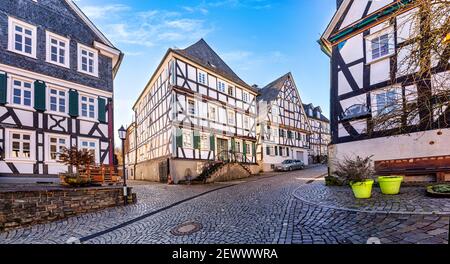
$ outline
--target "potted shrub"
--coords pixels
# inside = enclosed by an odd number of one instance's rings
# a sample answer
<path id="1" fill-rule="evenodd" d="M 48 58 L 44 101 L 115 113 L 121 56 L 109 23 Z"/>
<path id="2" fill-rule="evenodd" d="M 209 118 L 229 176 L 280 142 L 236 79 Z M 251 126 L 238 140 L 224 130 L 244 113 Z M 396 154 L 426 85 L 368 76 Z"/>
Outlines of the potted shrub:
<path id="1" fill-rule="evenodd" d="M 64 173 L 60 173 L 61 183 L 75 187 L 86 186 L 90 185 L 91 180 L 88 175 L 82 175 L 79 170 L 88 171 L 89 167 L 95 163 L 95 157 L 92 152 L 84 149 L 80 150 L 74 147 L 71 148 L 63 148 L 61 153 L 59 153 L 59 162 L 63 163 L 69 166 L 69 172 Z M 75 173 L 72 172 L 75 167 Z"/>
<path id="2" fill-rule="evenodd" d="M 380 186 L 382 193 L 388 195 L 395 195 L 399 194 L 402 181 L 403 181 L 403 177 L 401 176 L 382 176 L 378 177 L 378 182 Z"/>
<path id="3" fill-rule="evenodd" d="M 341 178 L 345 179 L 350 185 L 356 198 L 361 199 L 366 199 L 371 197 L 372 188 L 374 181 L 372 178 L 374 174 L 374 171 L 371 164 L 371 157 L 362 158 L 358 156 L 354 159 L 346 158 L 341 162 L 336 162 L 336 168 L 334 173 Z"/>

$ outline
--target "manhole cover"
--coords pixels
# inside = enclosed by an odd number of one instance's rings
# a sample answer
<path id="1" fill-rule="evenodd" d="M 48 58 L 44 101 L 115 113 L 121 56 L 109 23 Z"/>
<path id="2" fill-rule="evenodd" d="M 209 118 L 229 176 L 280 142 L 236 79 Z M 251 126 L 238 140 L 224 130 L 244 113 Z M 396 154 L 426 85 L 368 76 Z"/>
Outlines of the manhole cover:
<path id="1" fill-rule="evenodd" d="M 173 235 L 178 236 L 183 236 L 190 235 L 199 231 L 204 227 L 199 223 L 194 222 L 190 222 L 188 223 L 187 223 L 179 225 L 170 231 Z"/>

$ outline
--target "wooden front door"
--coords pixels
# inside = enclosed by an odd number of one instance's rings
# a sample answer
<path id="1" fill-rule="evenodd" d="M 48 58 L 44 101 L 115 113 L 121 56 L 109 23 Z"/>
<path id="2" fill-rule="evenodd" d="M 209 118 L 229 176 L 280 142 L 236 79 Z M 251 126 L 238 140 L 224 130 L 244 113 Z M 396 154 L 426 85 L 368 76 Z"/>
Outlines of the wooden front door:
<path id="1" fill-rule="evenodd" d="M 219 138 L 218 140 L 217 138 L 217 147 L 218 159 L 221 161 L 228 161 L 228 140 Z"/>

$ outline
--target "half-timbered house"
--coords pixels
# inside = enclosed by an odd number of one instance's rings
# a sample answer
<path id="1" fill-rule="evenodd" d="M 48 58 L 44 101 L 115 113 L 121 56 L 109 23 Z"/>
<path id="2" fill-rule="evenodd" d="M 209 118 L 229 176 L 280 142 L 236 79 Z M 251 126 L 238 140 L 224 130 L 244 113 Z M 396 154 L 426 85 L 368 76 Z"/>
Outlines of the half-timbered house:
<path id="1" fill-rule="evenodd" d="M 418 69 L 407 72 L 402 68 L 406 66 L 403 62 L 409 56 L 404 47 L 417 44 L 411 29 L 416 22 L 410 18 L 417 12 L 414 0 L 338 0 L 338 9 L 320 40 L 323 49 L 331 58 L 331 133 L 330 160 L 341 160 L 345 157 L 364 156 L 372 156 L 378 174 L 397 174 L 410 176 L 405 180 L 444 179 L 449 176 L 450 164 L 449 160 L 450 148 L 449 110 L 436 112 L 431 125 L 424 125 L 429 119 L 424 116 L 426 109 L 419 109 L 419 115 L 409 119 L 408 113 L 418 105 L 425 105 L 419 100 L 426 100 L 432 104 L 436 103 L 433 79 L 449 75 L 449 60 L 433 61 L 433 57 L 423 57 L 423 63 L 429 63 L 433 66 L 431 79 L 419 79 L 415 78 Z M 404 113 L 399 115 L 400 122 L 390 127 L 374 126 L 373 120 L 382 114 L 399 109 Z M 390 103 L 401 102 L 396 105 L 390 105 Z M 424 23 L 424 19 L 416 23 Z M 422 30 L 427 26 L 422 24 Z M 441 125 L 438 130 L 438 121 Z M 450 89 L 448 83 L 446 89 Z"/>
<path id="2" fill-rule="evenodd" d="M 293 77 L 291 73 L 287 73 L 260 90 L 260 96 L 258 96 L 258 124 L 257 128 L 258 138 L 258 160 L 261 166 L 264 171 L 269 171 L 274 169 L 276 165 L 281 164 L 284 160 L 291 159 L 301 160 L 308 166 L 310 127 L 308 119 L 303 108 L 303 104 Z"/>
<path id="3" fill-rule="evenodd" d="M 311 104 L 304 104 L 303 107 L 308 118 L 310 124 L 311 130 L 311 134 L 309 138 L 310 148 L 310 162 L 317 163 L 323 161 L 328 155 L 328 145 L 330 142 L 330 131 L 329 120 L 322 113 L 320 106 L 315 107 Z"/>
<path id="4" fill-rule="evenodd" d="M 92 23 L 71 0 L 28 0 L 16 1 L 0 1 L 0 176 L 20 176 L 41 177 L 67 171 L 68 167 L 58 163 L 58 156 L 63 147 L 74 147 L 91 150 L 95 155 L 96 163 L 112 164 L 114 146 L 113 137 L 113 80 L 121 62 L 122 54 Z"/>
<path id="5" fill-rule="evenodd" d="M 196 178 L 202 171 L 205 164 L 211 161 L 229 160 L 234 159 L 240 162 L 250 164 L 256 164 L 256 102 L 257 90 L 242 81 L 205 41 L 201 40 L 185 49 L 169 49 L 133 107 L 135 115 L 135 128 L 136 138 L 135 147 L 136 163 L 134 173 L 136 179 L 140 179 L 156 181 L 166 181 L 169 176 L 176 183 L 182 180 Z"/>

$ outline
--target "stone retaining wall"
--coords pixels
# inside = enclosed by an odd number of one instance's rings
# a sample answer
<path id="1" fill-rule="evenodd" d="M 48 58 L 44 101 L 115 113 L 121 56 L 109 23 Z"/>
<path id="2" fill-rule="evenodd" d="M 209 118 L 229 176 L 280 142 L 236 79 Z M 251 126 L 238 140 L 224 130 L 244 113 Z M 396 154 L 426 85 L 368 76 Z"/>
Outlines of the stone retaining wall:
<path id="1" fill-rule="evenodd" d="M 50 222 L 72 216 L 95 211 L 106 208 L 116 206 L 120 206 L 124 204 L 123 187 L 95 187 L 93 188 L 81 188 L 77 189 L 67 188 L 63 188 L 35 190 L 26 190 L 4 191 L 0 192 L 0 231 L 4 231 L 15 228 L 34 224 Z"/>

